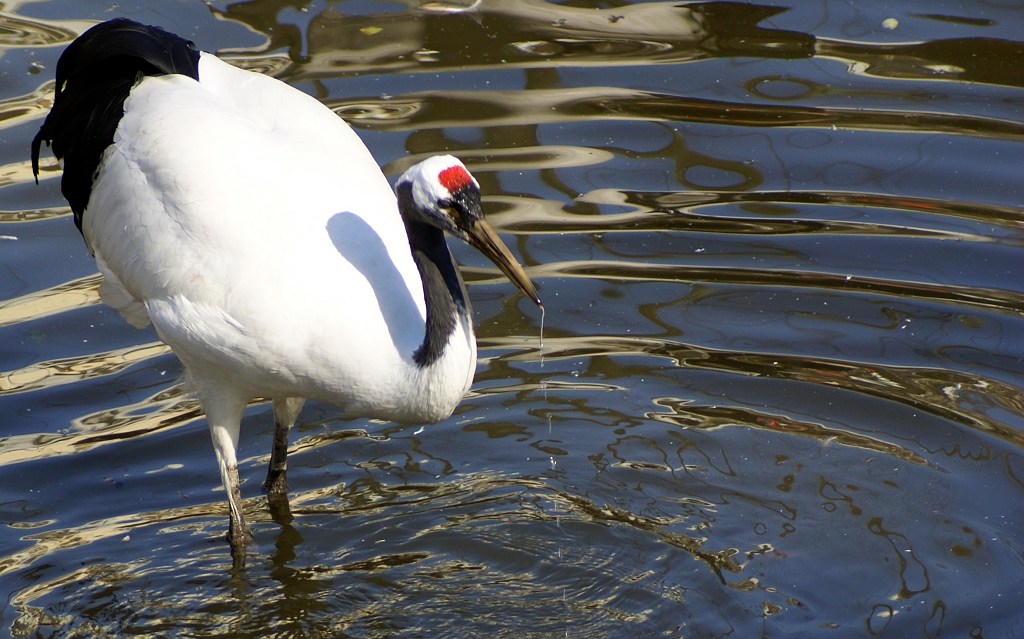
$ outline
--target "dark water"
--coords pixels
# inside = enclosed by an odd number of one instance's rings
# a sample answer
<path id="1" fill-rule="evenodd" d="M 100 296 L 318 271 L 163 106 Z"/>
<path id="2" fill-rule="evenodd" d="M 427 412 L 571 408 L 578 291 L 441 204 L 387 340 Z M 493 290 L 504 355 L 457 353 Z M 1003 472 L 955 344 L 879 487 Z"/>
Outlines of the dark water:
<path id="1" fill-rule="evenodd" d="M 470 11 L 440 2 L 84 2 L 5 3 L 0 14 L 0 590 L 0 633 L 17 637 L 1024 637 L 1024 282 L 1020 275 L 1024 243 L 1024 18 L 1018 2 L 807 2 L 783 4 L 484 1 Z M 458 245 L 476 310 L 481 358 L 474 388 L 453 418 L 425 429 L 338 419 L 329 405 L 306 408 L 290 454 L 294 522 L 272 522 L 259 490 L 270 448 L 270 407 L 254 405 L 244 423 L 241 472 L 258 546 L 245 571 L 230 572 L 224 502 L 204 421 L 180 385 L 181 366 L 151 331 L 135 331 L 97 300 L 95 270 L 59 193 L 57 168 L 48 161 L 39 187 L 32 184 L 27 147 L 51 101 L 55 60 L 68 41 L 95 21 L 118 15 L 162 25 L 241 65 L 264 70 L 318 96 L 352 122 L 390 175 L 427 153 L 455 152 L 481 179 L 487 212 L 538 281 L 547 307 L 541 351 L 539 315 L 480 256 Z"/>

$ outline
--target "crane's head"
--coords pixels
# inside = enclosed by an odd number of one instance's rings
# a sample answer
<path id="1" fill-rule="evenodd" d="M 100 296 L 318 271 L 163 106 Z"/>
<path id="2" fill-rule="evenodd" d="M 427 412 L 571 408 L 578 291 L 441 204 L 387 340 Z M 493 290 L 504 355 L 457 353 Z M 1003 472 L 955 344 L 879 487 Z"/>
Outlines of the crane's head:
<path id="1" fill-rule="evenodd" d="M 535 287 L 523 269 L 490 225 L 484 220 L 478 183 L 458 159 L 449 155 L 431 157 L 415 165 L 402 174 L 397 183 L 400 210 L 407 219 L 436 227 L 466 242 L 484 254 L 530 299 L 538 306 L 542 305 Z"/>

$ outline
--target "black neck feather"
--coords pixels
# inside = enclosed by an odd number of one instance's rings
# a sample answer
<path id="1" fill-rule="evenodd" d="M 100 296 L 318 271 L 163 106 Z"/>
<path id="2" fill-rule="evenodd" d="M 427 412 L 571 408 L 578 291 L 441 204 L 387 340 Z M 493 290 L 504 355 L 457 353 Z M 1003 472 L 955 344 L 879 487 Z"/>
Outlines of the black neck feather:
<path id="1" fill-rule="evenodd" d="M 402 183 L 398 190 L 399 207 L 402 212 L 413 258 L 421 276 L 426 308 L 426 327 L 424 341 L 414 354 L 414 360 L 419 367 L 429 366 L 440 358 L 456 327 L 457 323 L 470 315 L 470 306 L 464 283 L 448 248 L 443 231 L 430 224 L 413 220 L 404 213 L 413 207 L 410 185 Z"/>

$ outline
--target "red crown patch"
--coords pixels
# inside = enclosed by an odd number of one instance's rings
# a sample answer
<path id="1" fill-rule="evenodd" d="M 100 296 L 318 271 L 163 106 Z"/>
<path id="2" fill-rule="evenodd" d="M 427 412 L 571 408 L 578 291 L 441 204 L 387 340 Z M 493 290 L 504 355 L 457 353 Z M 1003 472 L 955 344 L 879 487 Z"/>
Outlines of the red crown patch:
<path id="1" fill-rule="evenodd" d="M 461 166 L 452 166 L 441 171 L 438 176 L 441 185 L 451 193 L 455 193 L 472 184 L 473 180 L 469 173 Z"/>

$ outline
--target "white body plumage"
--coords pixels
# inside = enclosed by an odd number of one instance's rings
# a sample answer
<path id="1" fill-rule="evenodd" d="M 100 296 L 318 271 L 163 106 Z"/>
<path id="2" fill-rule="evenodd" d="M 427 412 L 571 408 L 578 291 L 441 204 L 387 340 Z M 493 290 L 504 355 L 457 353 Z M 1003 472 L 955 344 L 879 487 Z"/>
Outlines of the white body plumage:
<path id="1" fill-rule="evenodd" d="M 136 325 L 152 320 L 158 333 L 183 361 L 196 388 L 224 379 L 235 379 L 238 398 L 299 396 L 337 403 L 347 414 L 416 422 L 447 418 L 470 385 L 477 355 L 471 327 L 460 321 L 442 358 L 427 367 L 418 367 L 411 356 L 423 340 L 426 313 L 423 289 L 391 188 L 360 140 L 343 121 L 306 94 L 259 74 L 238 69 L 204 52 L 199 62 L 200 82 L 178 75 L 147 78 L 131 92 L 112 145 L 104 153 L 82 229 L 104 275 L 103 298 Z"/>

